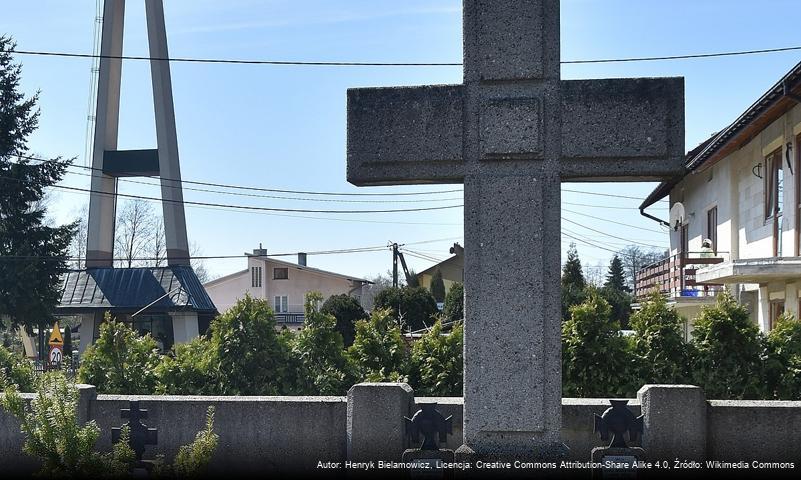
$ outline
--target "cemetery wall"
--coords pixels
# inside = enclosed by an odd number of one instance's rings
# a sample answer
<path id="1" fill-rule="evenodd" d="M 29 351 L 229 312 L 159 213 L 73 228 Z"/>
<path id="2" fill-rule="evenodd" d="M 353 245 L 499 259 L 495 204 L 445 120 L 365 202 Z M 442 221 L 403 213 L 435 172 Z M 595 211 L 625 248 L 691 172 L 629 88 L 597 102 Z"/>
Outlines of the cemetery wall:
<path id="1" fill-rule="evenodd" d="M 387 424 L 394 424 L 394 431 L 403 431 L 403 418 L 370 420 L 366 425 L 376 431 L 348 431 L 348 397 L 235 397 L 94 395 L 94 387 L 82 386 L 81 420 L 93 419 L 102 431 L 98 447 L 104 450 L 110 449 L 111 427 L 121 425 L 120 408 L 127 408 L 129 400 L 139 400 L 148 413 L 147 424 L 158 428 L 158 446 L 147 448 L 148 456 L 163 454 L 172 459 L 180 446 L 191 442 L 204 425 L 206 409 L 210 405 L 216 406 L 215 430 L 221 437 L 212 462 L 216 471 L 313 469 L 318 461 L 345 461 L 348 457 L 348 445 L 353 436 L 365 435 L 379 439 L 387 437 Z M 794 461 L 801 465 L 801 402 L 773 401 L 705 401 L 698 387 L 656 386 L 668 392 L 668 396 L 650 394 L 646 408 L 645 386 L 637 399 L 629 400 L 629 407 L 633 413 L 646 415 L 646 452 L 658 450 L 660 442 L 683 442 L 697 430 L 702 444 L 697 454 L 700 458 L 733 461 L 756 459 L 763 461 Z M 587 460 L 591 448 L 604 444 L 592 430 L 592 415 L 602 413 L 609 405 L 607 399 L 563 398 L 562 403 L 562 439 L 570 449 L 569 460 Z M 17 420 L 0 409 L 0 466 L 17 471 L 33 471 L 36 465 L 27 456 L 20 454 L 23 441 Z M 457 397 L 418 397 L 409 404 L 409 417 L 421 403 L 437 402 L 439 410 L 446 416 L 453 415 L 453 432 L 445 446 L 454 449 L 460 447 L 462 435 L 462 399 Z M 679 396 L 693 394 L 693 388 L 701 402 L 696 402 L 698 412 L 691 412 Z M 370 416 L 370 411 L 383 407 L 369 404 L 359 406 L 360 415 Z M 386 451 L 386 461 L 401 453 Z M 700 417 L 701 421 L 683 421 Z"/>
<path id="2" fill-rule="evenodd" d="M 795 461 L 797 468 L 801 463 L 801 401 L 732 401 L 710 400 L 707 418 L 707 446 L 709 458 L 719 459 L 725 461 L 755 460 L 766 461 Z"/>

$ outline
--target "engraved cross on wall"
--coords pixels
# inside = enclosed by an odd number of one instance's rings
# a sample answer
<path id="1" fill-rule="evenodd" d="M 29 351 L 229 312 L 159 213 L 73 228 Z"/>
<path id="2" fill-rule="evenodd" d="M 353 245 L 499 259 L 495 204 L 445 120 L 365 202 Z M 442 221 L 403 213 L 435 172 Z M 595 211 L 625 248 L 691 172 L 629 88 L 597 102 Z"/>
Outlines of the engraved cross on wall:
<path id="1" fill-rule="evenodd" d="M 348 91 L 347 179 L 357 185 L 464 183 L 465 286 L 464 443 L 477 453 L 526 453 L 560 444 L 561 413 L 560 276 L 560 182 L 565 181 L 654 181 L 680 174 L 684 152 L 683 78 L 616 79 L 560 81 L 559 0 L 464 0 L 464 85 L 352 89 Z"/>

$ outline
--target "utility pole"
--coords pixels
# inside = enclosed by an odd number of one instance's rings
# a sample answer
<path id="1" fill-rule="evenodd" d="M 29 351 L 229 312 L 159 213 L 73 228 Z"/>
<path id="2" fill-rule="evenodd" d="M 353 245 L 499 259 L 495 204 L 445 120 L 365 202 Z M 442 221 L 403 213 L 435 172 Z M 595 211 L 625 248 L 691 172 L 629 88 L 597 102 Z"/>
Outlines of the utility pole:
<path id="1" fill-rule="evenodd" d="M 392 243 L 393 263 L 393 287 L 396 288 L 398 287 L 398 247 L 399 247 L 397 243 Z"/>

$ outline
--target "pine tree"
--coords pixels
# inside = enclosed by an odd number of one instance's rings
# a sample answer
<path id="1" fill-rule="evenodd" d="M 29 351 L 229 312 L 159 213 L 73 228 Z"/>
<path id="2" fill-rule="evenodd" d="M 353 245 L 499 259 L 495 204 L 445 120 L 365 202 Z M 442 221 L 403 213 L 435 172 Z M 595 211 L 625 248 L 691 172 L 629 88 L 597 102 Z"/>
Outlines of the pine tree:
<path id="1" fill-rule="evenodd" d="M 631 289 L 626 284 L 625 274 L 622 261 L 617 255 L 614 255 L 609 265 L 604 287 L 620 291 L 631 292 Z"/>
<path id="2" fill-rule="evenodd" d="M 446 294 L 446 290 L 441 271 L 438 269 L 434 272 L 431 283 L 430 288 L 431 293 L 437 302 L 444 302 Z"/>
<path id="3" fill-rule="evenodd" d="M 631 290 L 626 284 L 625 274 L 622 261 L 616 254 L 610 262 L 604 286 L 601 290 L 601 294 L 610 305 L 612 309 L 612 318 L 618 321 L 625 330 L 629 327 L 629 318 L 631 314 L 631 305 L 632 301 Z"/>
<path id="4" fill-rule="evenodd" d="M 562 282 L 563 287 L 567 285 L 582 289 L 586 288 L 586 281 L 584 277 L 580 260 L 577 251 L 575 243 L 571 243 L 567 253 L 567 260 L 564 264 L 561 283 Z"/>
<path id="5" fill-rule="evenodd" d="M 20 156 L 29 155 L 27 139 L 37 127 L 39 112 L 36 106 L 38 94 L 26 98 L 20 90 L 21 66 L 13 62 L 12 51 L 15 45 L 10 38 L 0 35 L 0 257 L 18 257 L 0 262 L 0 316 L 7 315 L 13 325 L 45 327 L 51 320 L 54 308 L 59 303 L 59 277 L 67 268 L 66 258 L 53 258 L 66 256 L 76 225 L 72 224 L 58 227 L 47 226 L 42 201 L 46 189 L 60 180 L 71 162 L 57 159 L 36 164 Z"/>
<path id="6" fill-rule="evenodd" d="M 571 243 L 567 255 L 567 260 L 564 265 L 561 280 L 562 310 L 562 317 L 564 321 L 570 319 L 570 307 L 580 304 L 586 299 L 586 281 L 583 274 L 580 260 L 577 252 L 575 243 Z"/>

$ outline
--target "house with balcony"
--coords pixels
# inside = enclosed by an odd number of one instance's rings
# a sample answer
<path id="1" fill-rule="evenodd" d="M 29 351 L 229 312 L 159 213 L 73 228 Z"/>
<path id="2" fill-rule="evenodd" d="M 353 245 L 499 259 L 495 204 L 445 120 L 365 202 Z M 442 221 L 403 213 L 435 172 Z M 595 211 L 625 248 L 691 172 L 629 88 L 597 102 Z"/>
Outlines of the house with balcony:
<path id="1" fill-rule="evenodd" d="M 655 289 L 664 294 L 683 316 L 693 320 L 702 305 L 713 303 L 715 294 L 724 287 L 749 308 L 753 320 L 764 333 L 772 329 L 781 312 L 788 311 L 797 316 L 801 310 L 799 291 L 801 286 L 801 129 L 801 62 L 780 79 L 732 123 L 687 154 L 684 175 L 659 184 L 640 206 L 641 214 L 670 226 L 670 257 L 638 271 L 636 294 L 640 298 Z M 666 198 L 673 212 L 668 222 L 651 215 L 645 209 Z M 703 239 L 711 239 L 711 248 L 702 248 Z"/>
<path id="2" fill-rule="evenodd" d="M 371 282 L 365 279 L 309 267 L 307 263 L 307 253 L 298 253 L 297 264 L 269 256 L 261 246 L 250 253 L 246 253 L 248 268 L 210 281 L 203 286 L 221 313 L 249 293 L 252 297 L 267 300 L 274 310 L 278 328 L 287 328 L 291 330 L 301 330 L 304 320 L 304 298 L 308 291 L 320 291 L 325 299 L 332 295 L 345 294 L 361 299 L 362 288 Z"/>

